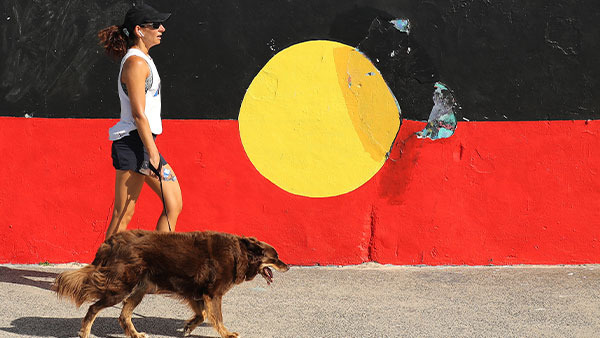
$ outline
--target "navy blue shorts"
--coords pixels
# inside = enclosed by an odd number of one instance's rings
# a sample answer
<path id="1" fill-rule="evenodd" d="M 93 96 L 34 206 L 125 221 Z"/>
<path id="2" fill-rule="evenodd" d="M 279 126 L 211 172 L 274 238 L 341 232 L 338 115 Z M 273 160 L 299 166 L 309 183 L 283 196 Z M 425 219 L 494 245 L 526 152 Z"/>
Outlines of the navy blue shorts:
<path id="1" fill-rule="evenodd" d="M 111 154 L 114 168 L 118 170 L 130 170 L 145 175 L 149 175 L 151 172 L 149 168 L 149 155 L 139 135 L 137 130 L 132 130 L 129 135 L 115 141 L 113 140 Z M 160 161 L 163 166 L 167 164 L 166 160 L 160 154 Z"/>

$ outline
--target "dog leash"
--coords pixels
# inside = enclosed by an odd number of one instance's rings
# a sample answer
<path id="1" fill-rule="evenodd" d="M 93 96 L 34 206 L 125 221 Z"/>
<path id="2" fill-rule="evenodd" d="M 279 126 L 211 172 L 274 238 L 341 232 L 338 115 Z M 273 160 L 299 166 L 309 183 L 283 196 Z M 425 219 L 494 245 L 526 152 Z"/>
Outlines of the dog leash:
<path id="1" fill-rule="evenodd" d="M 169 229 L 170 233 L 172 231 L 169 220 L 168 215 L 166 204 L 164 196 L 162 180 L 162 176 L 160 172 L 162 168 L 162 163 L 159 158 L 159 160 L 158 169 L 154 167 L 150 162 L 149 164 L 149 168 L 152 172 L 156 174 L 159 180 L 160 185 L 161 195 L 163 206 Z"/>

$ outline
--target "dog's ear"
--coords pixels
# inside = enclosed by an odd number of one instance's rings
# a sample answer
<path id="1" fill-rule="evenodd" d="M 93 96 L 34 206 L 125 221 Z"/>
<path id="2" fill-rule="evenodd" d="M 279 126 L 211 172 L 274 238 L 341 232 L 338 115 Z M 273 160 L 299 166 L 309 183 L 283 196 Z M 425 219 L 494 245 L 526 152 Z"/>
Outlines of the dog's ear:
<path id="1" fill-rule="evenodd" d="M 255 238 L 253 237 L 247 238 L 249 237 L 240 237 L 240 242 L 247 250 L 249 252 L 255 256 L 259 256 L 263 255 L 263 249 L 260 245 L 259 241 Z"/>

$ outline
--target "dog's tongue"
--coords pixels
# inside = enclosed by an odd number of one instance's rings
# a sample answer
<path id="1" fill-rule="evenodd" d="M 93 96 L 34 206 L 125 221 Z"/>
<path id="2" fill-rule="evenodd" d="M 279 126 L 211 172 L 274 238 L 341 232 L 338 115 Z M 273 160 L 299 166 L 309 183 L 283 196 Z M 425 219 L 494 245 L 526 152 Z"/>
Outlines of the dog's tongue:
<path id="1" fill-rule="evenodd" d="M 273 274 L 270 268 L 268 267 L 264 267 L 263 270 L 263 276 L 266 280 L 268 284 L 272 283 L 273 279 Z"/>

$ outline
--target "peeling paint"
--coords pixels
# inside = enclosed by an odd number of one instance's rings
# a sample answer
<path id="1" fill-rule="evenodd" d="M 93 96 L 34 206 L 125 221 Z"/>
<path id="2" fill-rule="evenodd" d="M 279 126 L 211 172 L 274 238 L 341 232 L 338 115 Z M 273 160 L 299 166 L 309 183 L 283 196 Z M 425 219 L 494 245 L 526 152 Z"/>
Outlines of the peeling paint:
<path id="1" fill-rule="evenodd" d="M 391 20 L 390 23 L 394 25 L 395 28 L 401 32 L 403 32 L 409 34 L 410 32 L 411 24 L 410 26 L 410 21 L 407 19 L 394 19 L 396 20 Z"/>
<path id="2" fill-rule="evenodd" d="M 435 90 L 433 96 L 434 105 L 429 116 L 427 126 L 421 131 L 416 133 L 418 138 L 429 138 L 433 140 L 451 137 L 454 133 L 457 122 L 455 112 L 457 110 L 458 106 L 454 97 L 450 89 L 444 84 L 440 82 L 436 82 L 434 86 Z"/>
<path id="3" fill-rule="evenodd" d="M 271 51 L 276 51 L 275 41 L 272 37 L 269 42 L 268 41 L 267 45 Z"/>
<path id="4" fill-rule="evenodd" d="M 413 36 L 407 33 L 413 21 L 404 18 L 393 20 L 377 17 L 371 23 L 366 37 L 356 47 L 374 63 L 403 110 L 410 111 L 414 114 L 421 114 L 420 120 L 428 119 L 428 113 L 433 105 L 429 104 L 431 96 L 431 88 L 439 78 L 437 71 L 425 49 L 421 48 Z"/>

